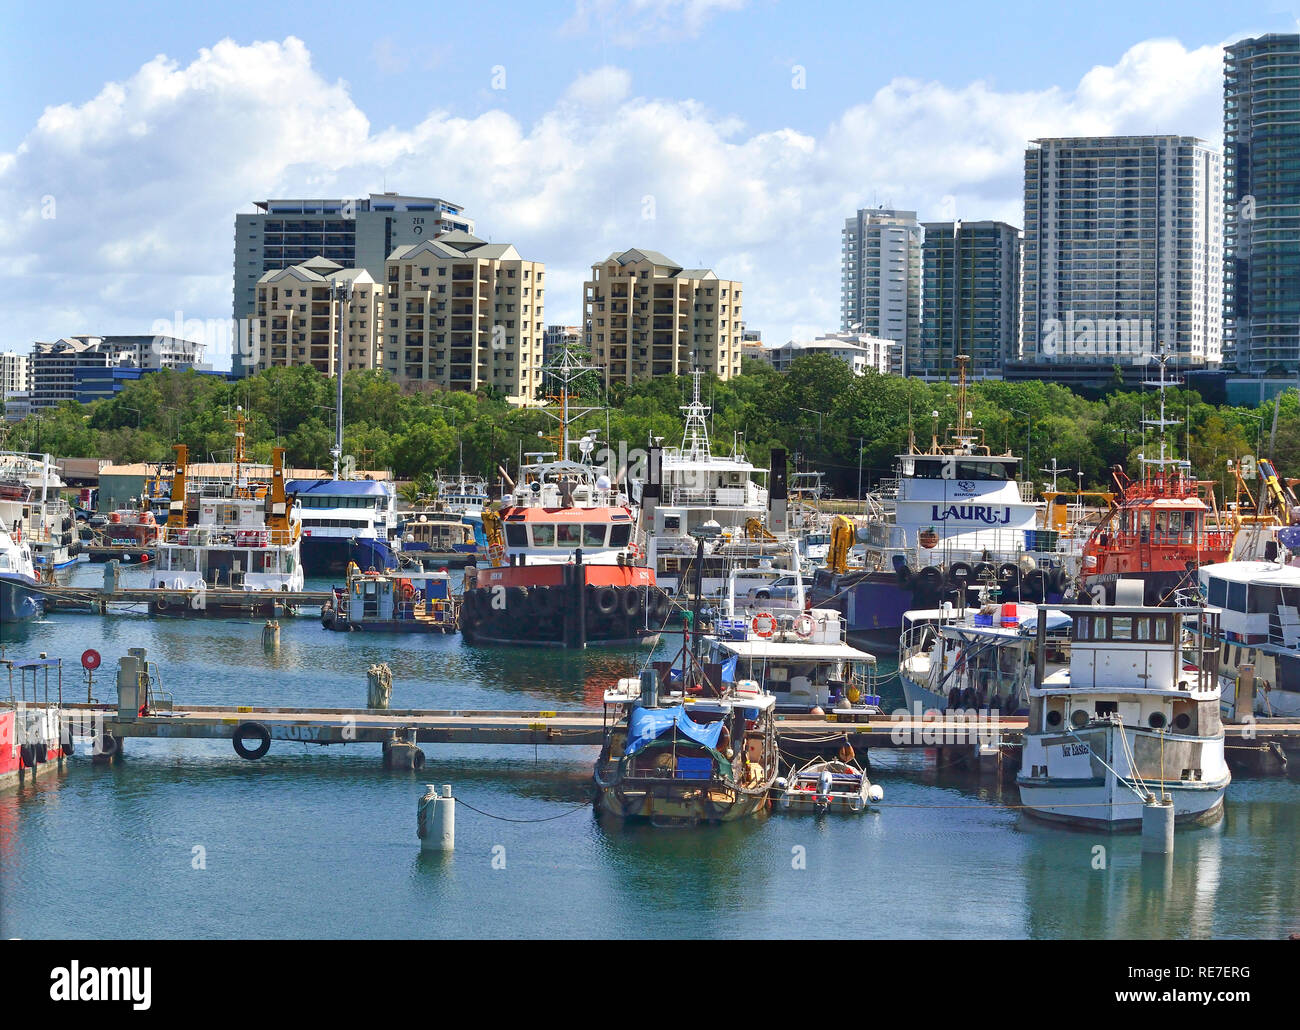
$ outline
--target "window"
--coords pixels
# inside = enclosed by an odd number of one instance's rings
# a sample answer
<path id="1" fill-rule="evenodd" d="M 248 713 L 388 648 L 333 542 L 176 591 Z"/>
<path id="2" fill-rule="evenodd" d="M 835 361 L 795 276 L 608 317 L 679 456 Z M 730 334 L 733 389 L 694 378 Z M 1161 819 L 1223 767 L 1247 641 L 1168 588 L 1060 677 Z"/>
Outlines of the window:
<path id="1" fill-rule="evenodd" d="M 610 532 L 609 546 L 615 548 L 625 547 L 628 544 L 632 527 L 628 523 L 612 525 Z"/>
<path id="2" fill-rule="evenodd" d="M 507 544 L 512 547 L 528 547 L 527 530 L 523 524 L 514 523 L 510 523 L 505 526 Z"/>
<path id="3" fill-rule="evenodd" d="M 551 547 L 555 545 L 555 526 L 551 525 L 537 525 L 533 527 L 532 534 L 534 546 L 543 547 Z"/>
<path id="4" fill-rule="evenodd" d="M 605 543 L 606 533 L 606 526 L 603 524 L 587 524 L 583 526 L 583 540 L 582 542 L 584 547 L 603 547 Z"/>
<path id="5" fill-rule="evenodd" d="M 580 546 L 582 539 L 582 526 L 575 524 L 562 524 L 557 527 L 557 545 L 562 546 Z"/>

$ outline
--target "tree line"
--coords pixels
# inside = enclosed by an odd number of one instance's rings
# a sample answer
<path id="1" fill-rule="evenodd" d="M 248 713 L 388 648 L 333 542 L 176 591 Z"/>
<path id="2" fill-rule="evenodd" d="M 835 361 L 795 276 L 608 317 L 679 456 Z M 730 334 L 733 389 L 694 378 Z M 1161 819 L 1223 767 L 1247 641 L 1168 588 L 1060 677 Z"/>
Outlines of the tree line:
<path id="1" fill-rule="evenodd" d="M 69 457 L 97 457 L 119 463 L 168 461 L 173 443 L 187 444 L 193 461 L 229 460 L 236 406 L 246 410 L 249 457 L 266 463 L 273 445 L 285 446 L 289 463 L 300 468 L 329 468 L 334 434 L 335 382 L 308 367 L 270 369 L 236 383 L 189 371 L 162 371 L 126 384 L 118 395 L 86 405 L 69 401 L 12 425 L 7 447 Z M 893 473 L 894 458 L 913 438 L 922 447 L 956 421 L 956 384 L 924 382 L 871 372 L 858 376 L 832 355 L 798 357 L 783 374 L 760 362 L 747 361 L 744 374 L 727 382 L 705 376 L 702 400 L 711 407 L 711 434 L 715 454 L 740 445 L 751 460 L 765 468 L 773 447 L 786 448 L 794 469 L 822 471 L 837 497 L 855 497 Z M 511 406 L 498 393 L 406 392 L 382 370 L 347 372 L 344 383 L 344 449 L 360 469 L 388 469 L 404 481 L 462 470 L 495 480 L 499 466 L 513 474 L 522 453 L 553 450 L 554 420 L 539 411 Z M 1157 394 L 1116 386 L 1091 399 L 1056 383 L 980 381 L 968 387 L 970 422 L 996 454 L 1011 450 L 1040 485 L 1053 457 L 1061 471 L 1061 488 L 1106 486 L 1113 464 L 1137 470 L 1139 453 L 1157 454 L 1160 440 L 1141 420 L 1156 417 Z M 1190 460 L 1195 474 L 1232 490 L 1227 462 L 1247 454 L 1272 456 L 1285 476 L 1300 476 L 1300 399 L 1290 390 L 1274 401 L 1252 408 L 1208 404 L 1194 390 L 1168 390 L 1166 417 L 1184 421 L 1167 431 L 1168 452 Z M 604 388 L 598 374 L 581 380 L 582 402 L 600 408 L 580 425 L 615 450 L 641 448 L 654 436 L 673 446 L 681 441 L 683 405 L 691 398 L 691 377 L 662 377 Z"/>

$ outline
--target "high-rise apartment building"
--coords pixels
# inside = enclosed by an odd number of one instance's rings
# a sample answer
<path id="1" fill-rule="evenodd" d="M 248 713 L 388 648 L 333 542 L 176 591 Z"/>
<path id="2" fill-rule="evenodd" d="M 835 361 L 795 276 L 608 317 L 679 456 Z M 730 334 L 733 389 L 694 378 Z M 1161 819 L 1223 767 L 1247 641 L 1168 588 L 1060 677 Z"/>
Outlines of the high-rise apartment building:
<path id="1" fill-rule="evenodd" d="M 549 365 L 564 346 L 574 347 L 582 344 L 582 330 L 580 326 L 551 325 L 546 328 L 543 347 L 543 363 Z"/>
<path id="2" fill-rule="evenodd" d="M 384 315 L 384 288 L 363 268 L 346 268 L 320 255 L 302 264 L 264 273 L 256 287 L 254 350 L 247 358 L 246 366 L 250 372 L 269 368 L 309 365 L 328 377 L 336 374 L 340 344 L 343 351 L 344 371 L 375 368 L 376 364 L 376 342 Z"/>
<path id="3" fill-rule="evenodd" d="M 1164 135 L 1033 140 L 1025 154 L 1020 375 L 1086 380 L 1107 378 L 1114 366 L 1142 366 L 1159 350 L 1168 350 L 1183 368 L 1219 364 L 1222 354 L 1222 191 L 1220 154 L 1197 138 Z"/>
<path id="4" fill-rule="evenodd" d="M 882 209 L 860 209 L 854 217 L 847 219 L 842 234 L 841 330 L 892 340 L 897 345 L 891 350 L 892 372 L 908 374 L 912 357 L 918 352 L 921 340 L 922 250 L 922 230 L 914 211 Z"/>
<path id="5" fill-rule="evenodd" d="M 1295 376 L 1300 370 L 1300 34 L 1274 34 L 1238 41 L 1225 49 L 1224 158 L 1224 325 L 1226 354 L 1241 374 L 1264 377 Z"/>
<path id="6" fill-rule="evenodd" d="M 407 387 L 473 391 L 494 388 L 514 404 L 532 400 L 540 383 L 545 333 L 544 313 L 545 263 L 523 260 L 513 245 L 488 243 L 465 232 L 453 231 L 431 240 L 396 248 L 388 258 L 385 276 L 384 322 L 376 345 L 381 356 L 378 362 Z"/>
<path id="7" fill-rule="evenodd" d="M 386 260 L 396 247 L 421 241 L 449 231 L 474 232 L 474 222 L 465 215 L 461 206 L 438 198 L 405 196 L 389 192 L 353 199 L 280 199 L 255 202 L 256 212 L 235 215 L 234 295 L 233 314 L 237 322 L 253 315 L 257 304 L 257 284 L 264 274 L 322 257 L 337 263 L 340 267 L 365 269 L 375 282 L 383 282 Z M 237 347 L 232 370 L 238 374 L 253 370 Z"/>
<path id="8" fill-rule="evenodd" d="M 740 374 L 742 357 L 743 283 L 719 278 L 711 269 L 687 269 L 656 251 L 632 248 L 592 265 L 592 278 L 584 284 L 584 341 L 595 365 L 604 368 L 605 384 L 663 375 L 681 375 L 697 369 L 710 372 L 725 380 Z"/>
<path id="9" fill-rule="evenodd" d="M 962 353 L 970 357 L 969 371 L 977 378 L 1001 378 L 1006 361 L 1018 356 L 1019 304 L 1020 229 L 998 221 L 924 222 L 923 265 L 923 299 L 921 344 L 915 357 L 909 361 L 908 374 L 945 380 L 956 371 L 955 357 Z"/>

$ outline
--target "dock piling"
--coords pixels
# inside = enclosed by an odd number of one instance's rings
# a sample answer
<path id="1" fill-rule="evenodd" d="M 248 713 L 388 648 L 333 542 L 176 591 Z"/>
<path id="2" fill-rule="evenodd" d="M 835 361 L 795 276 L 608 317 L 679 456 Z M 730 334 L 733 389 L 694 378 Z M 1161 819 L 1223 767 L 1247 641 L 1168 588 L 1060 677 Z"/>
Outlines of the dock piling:
<path id="1" fill-rule="evenodd" d="M 1142 840 L 1142 852 L 1149 854 L 1172 854 L 1174 847 L 1175 814 L 1172 799 L 1152 797 L 1143 805 L 1141 834 Z"/>
<path id="2" fill-rule="evenodd" d="M 417 834 L 423 851 L 435 851 L 452 852 L 455 845 L 455 800 L 452 796 L 450 784 L 444 784 L 440 795 L 433 784 L 427 784 L 425 794 L 420 798 L 417 809 Z"/>

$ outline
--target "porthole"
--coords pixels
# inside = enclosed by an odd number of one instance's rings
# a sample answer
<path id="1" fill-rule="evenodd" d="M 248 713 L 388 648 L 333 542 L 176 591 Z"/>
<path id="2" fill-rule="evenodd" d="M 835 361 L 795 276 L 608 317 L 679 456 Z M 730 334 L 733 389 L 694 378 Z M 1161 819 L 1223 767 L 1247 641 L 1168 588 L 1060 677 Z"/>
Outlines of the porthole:
<path id="1" fill-rule="evenodd" d="M 1089 720 L 1089 713 L 1083 709 L 1076 709 L 1071 716 L 1071 722 L 1075 728 L 1081 728 L 1088 724 Z"/>
<path id="2" fill-rule="evenodd" d="M 1063 718 L 1062 712 L 1058 710 L 1050 710 L 1046 716 L 1046 724 L 1050 727 L 1057 727 L 1061 725 Z"/>
<path id="3" fill-rule="evenodd" d="M 1179 730 L 1185 730 L 1189 728 L 1191 724 L 1191 719 L 1188 714 L 1182 713 L 1175 717 L 1174 722 L 1174 727 Z"/>
<path id="4" fill-rule="evenodd" d="M 1166 718 L 1163 712 L 1152 712 L 1148 719 L 1148 723 L 1151 728 L 1156 730 L 1163 729 L 1166 725 Z"/>

